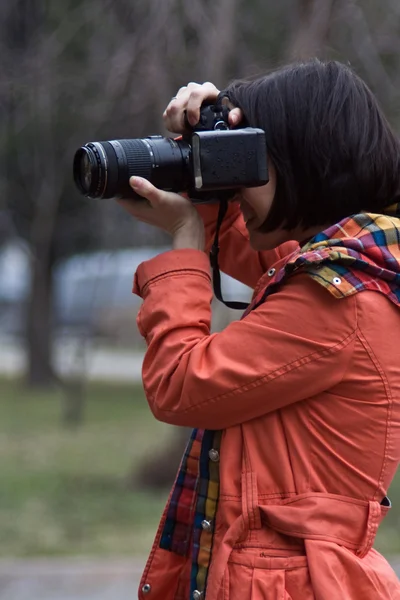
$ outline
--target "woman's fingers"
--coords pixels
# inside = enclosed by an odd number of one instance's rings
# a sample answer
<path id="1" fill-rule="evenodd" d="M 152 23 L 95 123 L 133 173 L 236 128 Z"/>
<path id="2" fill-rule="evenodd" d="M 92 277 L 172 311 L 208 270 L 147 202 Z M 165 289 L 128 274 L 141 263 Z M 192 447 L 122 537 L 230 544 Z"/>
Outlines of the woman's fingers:
<path id="1" fill-rule="evenodd" d="M 192 127 L 198 123 L 200 118 L 200 108 L 205 101 L 212 102 L 218 97 L 219 91 L 213 83 L 207 82 L 200 84 L 191 81 L 187 86 L 184 86 L 179 89 L 176 96 L 172 98 L 164 112 L 163 116 L 167 129 L 172 132 L 179 133 L 183 133 L 187 130 L 185 116 Z M 234 127 L 238 126 L 243 119 L 243 114 L 240 108 L 235 107 L 228 102 L 228 106 L 230 106 L 229 121 L 230 126 Z"/>
<path id="2" fill-rule="evenodd" d="M 158 189 L 147 180 L 140 177 L 131 177 L 129 182 L 133 190 L 140 196 L 146 200 L 144 201 L 129 199 L 124 199 L 118 200 L 118 203 L 133 216 L 139 220 L 164 230 L 173 236 L 179 232 L 183 227 L 186 232 L 189 231 L 195 232 L 195 237 L 202 232 L 199 239 L 203 239 L 204 227 L 198 214 L 191 201 L 178 194 Z"/>
<path id="3" fill-rule="evenodd" d="M 229 113 L 228 119 L 229 123 L 232 127 L 236 127 L 243 119 L 243 113 L 241 109 L 239 108 L 233 108 Z"/>
<path id="4" fill-rule="evenodd" d="M 182 133 L 186 130 L 185 123 L 185 113 L 187 102 L 189 97 L 189 93 L 183 92 L 178 96 L 172 98 L 163 114 L 163 118 L 165 123 L 166 128 L 170 131 L 176 133 Z"/>
<path id="5" fill-rule="evenodd" d="M 210 81 L 203 84 L 198 84 L 192 81 L 186 86 L 181 87 L 177 93 L 176 97 L 172 98 L 163 115 L 166 127 L 169 131 L 177 133 L 182 133 L 186 131 L 185 122 L 185 110 L 189 123 L 193 126 L 198 123 L 200 116 L 200 107 L 206 101 L 214 101 L 217 97 L 220 91 Z"/>
<path id="6" fill-rule="evenodd" d="M 189 84 L 188 89 L 190 95 L 188 99 L 186 108 L 188 121 L 193 127 L 199 122 L 200 116 L 200 108 L 205 101 L 215 101 L 220 91 L 211 82 L 207 82 L 198 87 L 197 83 L 193 85 Z"/>

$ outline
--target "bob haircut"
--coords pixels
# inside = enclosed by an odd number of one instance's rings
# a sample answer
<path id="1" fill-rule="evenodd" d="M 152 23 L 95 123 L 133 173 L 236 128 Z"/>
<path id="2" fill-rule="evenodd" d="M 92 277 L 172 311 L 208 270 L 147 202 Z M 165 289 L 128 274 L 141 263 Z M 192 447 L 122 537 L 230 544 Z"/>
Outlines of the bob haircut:
<path id="1" fill-rule="evenodd" d="M 348 67 L 336 61 L 324 62 L 315 59 L 304 63 L 290 65 L 254 80 L 233 82 L 223 91 L 233 104 L 241 108 L 248 125 L 263 129 L 266 134 L 267 151 L 277 173 L 277 188 L 271 211 L 260 230 L 266 232 L 280 227 L 290 229 L 300 226 L 304 228 L 331 225 L 348 216 L 364 211 L 379 213 L 387 206 L 399 200 L 400 184 L 400 144 L 368 86 Z"/>

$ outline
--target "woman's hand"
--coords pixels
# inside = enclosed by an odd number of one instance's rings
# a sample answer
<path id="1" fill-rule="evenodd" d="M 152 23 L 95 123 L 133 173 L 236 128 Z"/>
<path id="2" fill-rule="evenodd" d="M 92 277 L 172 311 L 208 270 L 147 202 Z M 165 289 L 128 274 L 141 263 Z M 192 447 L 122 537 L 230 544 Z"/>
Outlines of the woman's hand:
<path id="1" fill-rule="evenodd" d="M 209 82 L 201 84 L 190 82 L 187 86 L 181 87 L 174 98 L 172 98 L 163 114 L 165 125 L 168 130 L 175 133 L 182 133 L 187 132 L 185 125 L 185 112 L 186 110 L 187 119 L 191 126 L 195 126 L 198 122 L 200 118 L 200 107 L 206 101 L 211 102 L 215 101 L 220 91 L 216 87 L 216 86 Z M 243 117 L 241 109 L 234 107 L 228 103 L 231 109 L 228 117 L 230 126 L 234 127 L 239 124 Z"/>
<path id="2" fill-rule="evenodd" d="M 133 190 L 146 200 L 121 199 L 117 201 L 121 206 L 137 219 L 151 225 L 158 227 L 171 235 L 173 239 L 173 249 L 190 248 L 204 251 L 205 245 L 204 224 L 190 200 L 181 195 L 158 189 L 145 179 L 140 177 L 130 177 L 130 184 Z"/>
<path id="3" fill-rule="evenodd" d="M 143 197 L 145 201 L 126 199 L 118 200 L 118 203 L 137 219 L 146 223 L 160 228 L 171 234 L 173 241 L 173 249 L 179 249 L 186 248 L 204 250 L 205 244 L 204 226 L 201 218 L 190 200 L 181 195 L 160 190 L 155 187 L 146 179 L 138 177 L 131 177 L 130 184 L 134 191 Z M 214 102 L 220 91 L 210 82 L 199 84 L 191 82 L 179 90 L 176 97 L 171 100 L 166 109 L 163 116 L 167 129 L 176 133 L 182 133 L 186 131 L 185 122 L 185 113 L 190 124 L 194 125 L 199 121 L 201 105 L 206 101 Z M 233 127 L 239 124 L 243 116 L 242 111 L 230 105 L 231 110 L 229 116 L 229 124 Z"/>

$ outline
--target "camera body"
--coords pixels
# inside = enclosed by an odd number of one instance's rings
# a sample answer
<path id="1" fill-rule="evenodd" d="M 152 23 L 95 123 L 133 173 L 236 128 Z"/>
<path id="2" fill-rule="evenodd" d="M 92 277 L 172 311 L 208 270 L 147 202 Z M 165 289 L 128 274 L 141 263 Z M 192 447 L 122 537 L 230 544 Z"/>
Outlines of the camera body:
<path id="1" fill-rule="evenodd" d="M 262 129 L 247 127 L 229 129 L 228 120 L 229 108 L 218 103 L 214 105 L 205 105 L 201 107 L 199 123 L 186 134 L 177 139 L 155 136 L 139 139 L 89 142 L 75 152 L 73 168 L 75 184 L 83 195 L 93 198 L 109 198 L 116 197 L 133 198 L 138 197 L 129 185 L 129 178 L 134 175 L 144 177 L 160 189 L 175 192 L 185 192 L 195 202 L 213 202 L 233 197 L 239 188 L 261 186 L 268 182 L 267 155 L 265 133 Z"/>

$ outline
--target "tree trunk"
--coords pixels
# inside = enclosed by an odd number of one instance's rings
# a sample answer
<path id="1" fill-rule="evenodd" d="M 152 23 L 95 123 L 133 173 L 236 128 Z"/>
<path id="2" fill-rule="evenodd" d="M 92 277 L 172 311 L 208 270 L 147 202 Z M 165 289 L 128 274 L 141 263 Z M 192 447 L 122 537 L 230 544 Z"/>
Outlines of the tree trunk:
<path id="1" fill-rule="evenodd" d="M 53 307 L 53 291 L 52 270 L 47 251 L 44 246 L 38 243 L 31 266 L 31 285 L 26 317 L 27 335 L 27 383 L 31 386 L 49 387 L 54 381 L 52 362 L 52 329 Z"/>

